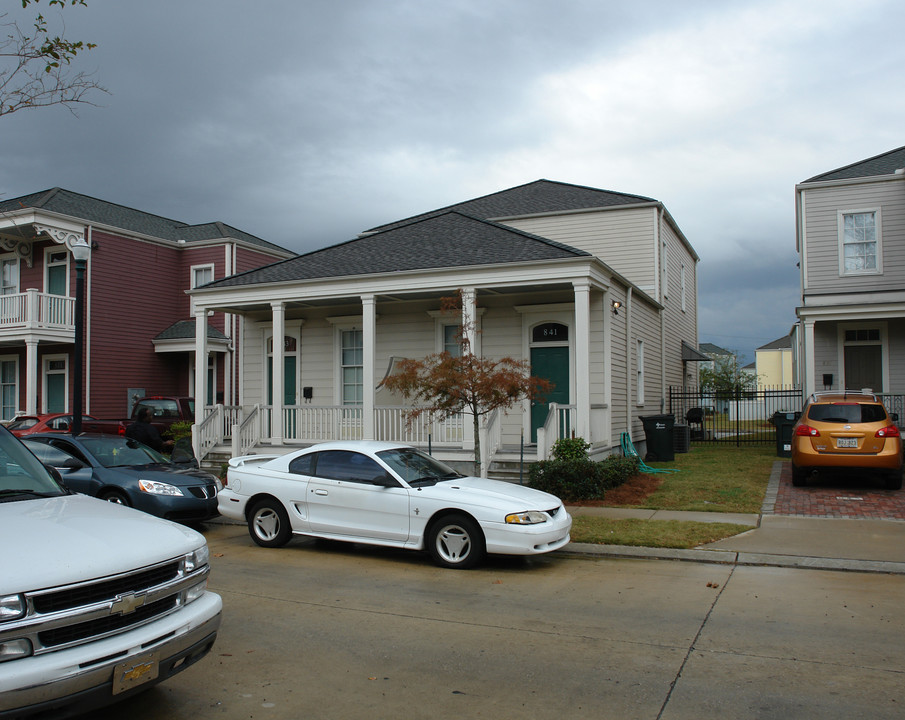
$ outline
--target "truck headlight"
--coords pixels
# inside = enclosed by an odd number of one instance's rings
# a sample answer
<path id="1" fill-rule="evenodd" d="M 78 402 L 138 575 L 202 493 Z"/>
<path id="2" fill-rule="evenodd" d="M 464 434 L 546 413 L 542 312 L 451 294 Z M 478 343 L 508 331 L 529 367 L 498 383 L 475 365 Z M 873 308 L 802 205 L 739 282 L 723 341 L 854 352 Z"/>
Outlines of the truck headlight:
<path id="1" fill-rule="evenodd" d="M 528 511 L 524 512 L 510 514 L 506 516 L 505 521 L 508 524 L 536 524 L 545 522 L 548 516 L 544 513 L 539 511 Z"/>
<path id="2" fill-rule="evenodd" d="M 11 620 L 24 616 L 26 611 L 25 601 L 22 595 L 15 594 L 13 595 L 0 596 L 0 622 Z"/>
<path id="3" fill-rule="evenodd" d="M 163 482 L 141 479 L 139 481 L 139 487 L 142 492 L 153 494 L 169 496 L 183 496 L 183 492 L 177 487 Z"/>
<path id="4" fill-rule="evenodd" d="M 26 638 L 18 638 L 0 642 L 0 663 L 32 655 L 33 650 L 31 641 Z"/>
<path id="5" fill-rule="evenodd" d="M 207 545 L 205 544 L 185 556 L 184 563 L 184 569 L 186 574 L 191 573 L 208 564 L 209 560 L 209 550 Z"/>

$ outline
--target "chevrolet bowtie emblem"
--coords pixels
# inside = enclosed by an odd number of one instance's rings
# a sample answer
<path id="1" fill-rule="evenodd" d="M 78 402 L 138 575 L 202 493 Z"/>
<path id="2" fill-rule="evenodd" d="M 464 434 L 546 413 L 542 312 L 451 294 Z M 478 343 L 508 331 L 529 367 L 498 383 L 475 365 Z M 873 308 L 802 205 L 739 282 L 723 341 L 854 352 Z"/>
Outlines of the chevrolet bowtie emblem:
<path id="1" fill-rule="evenodd" d="M 120 594 L 112 604 L 110 610 L 110 614 L 115 614 L 126 615 L 131 613 L 144 604 L 146 599 L 146 595 L 136 595 L 132 593 L 121 595 Z"/>

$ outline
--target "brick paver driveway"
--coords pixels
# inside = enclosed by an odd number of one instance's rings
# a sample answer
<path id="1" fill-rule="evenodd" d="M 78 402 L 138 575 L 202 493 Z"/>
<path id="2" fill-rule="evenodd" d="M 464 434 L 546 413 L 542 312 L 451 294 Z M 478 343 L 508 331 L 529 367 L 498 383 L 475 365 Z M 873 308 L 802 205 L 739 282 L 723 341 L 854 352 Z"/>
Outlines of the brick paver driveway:
<path id="1" fill-rule="evenodd" d="M 773 514 L 837 518 L 905 520 L 905 490 L 891 491 L 884 489 L 883 479 L 869 476 L 823 476 L 810 480 L 806 487 L 793 487 L 791 480 L 791 462 L 787 460 L 782 463 L 778 489 Z"/>

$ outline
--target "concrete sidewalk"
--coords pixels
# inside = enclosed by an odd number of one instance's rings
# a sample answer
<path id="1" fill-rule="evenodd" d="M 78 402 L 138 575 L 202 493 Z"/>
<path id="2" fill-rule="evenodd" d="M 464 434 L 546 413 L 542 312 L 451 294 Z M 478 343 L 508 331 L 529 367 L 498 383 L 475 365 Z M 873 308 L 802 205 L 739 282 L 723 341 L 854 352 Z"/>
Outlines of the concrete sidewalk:
<path id="1" fill-rule="evenodd" d="M 724 522 L 752 526 L 750 531 L 690 550 L 681 550 L 572 543 L 561 551 L 566 553 L 618 557 L 642 557 L 728 564 L 759 565 L 867 572 L 905 574 L 905 522 L 894 520 L 881 520 L 786 516 L 772 514 L 780 474 L 775 470 L 760 514 L 746 514 L 662 511 L 569 506 L 568 510 L 573 516 L 590 515 L 612 518 L 638 518 L 652 520 L 685 520 L 701 522 Z"/>

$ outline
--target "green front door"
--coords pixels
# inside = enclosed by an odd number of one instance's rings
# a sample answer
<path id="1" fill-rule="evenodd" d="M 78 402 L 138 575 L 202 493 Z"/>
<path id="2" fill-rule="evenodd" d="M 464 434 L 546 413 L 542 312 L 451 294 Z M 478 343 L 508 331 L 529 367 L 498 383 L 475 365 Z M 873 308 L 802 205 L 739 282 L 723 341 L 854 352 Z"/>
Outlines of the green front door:
<path id="1" fill-rule="evenodd" d="M 47 396 L 45 400 L 46 410 L 49 413 L 56 413 L 65 412 L 66 408 L 66 376 L 61 373 L 49 373 L 46 377 L 46 388 Z"/>
<path id="2" fill-rule="evenodd" d="M 295 355 L 285 355 L 284 360 L 284 371 L 283 380 L 284 394 L 283 403 L 284 407 L 296 405 L 297 380 L 296 375 L 296 365 L 297 359 Z M 283 409 L 283 437 L 290 438 L 295 438 L 295 411 Z M 267 390 L 268 404 L 273 405 L 273 388 L 272 357 L 268 357 Z"/>
<path id="3" fill-rule="evenodd" d="M 533 402 L 531 409 L 531 443 L 537 442 L 537 430 L 546 422 L 549 403 L 569 404 L 569 349 L 566 345 L 554 347 L 536 347 L 531 349 L 531 372 L 533 376 L 549 380 L 554 386 L 553 390 L 544 397 L 542 402 Z"/>

